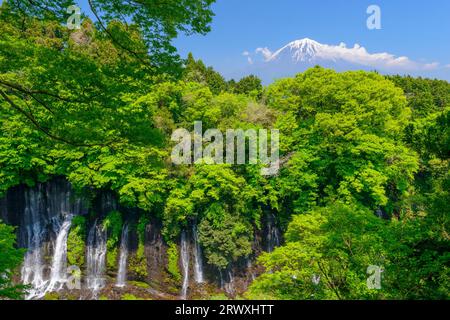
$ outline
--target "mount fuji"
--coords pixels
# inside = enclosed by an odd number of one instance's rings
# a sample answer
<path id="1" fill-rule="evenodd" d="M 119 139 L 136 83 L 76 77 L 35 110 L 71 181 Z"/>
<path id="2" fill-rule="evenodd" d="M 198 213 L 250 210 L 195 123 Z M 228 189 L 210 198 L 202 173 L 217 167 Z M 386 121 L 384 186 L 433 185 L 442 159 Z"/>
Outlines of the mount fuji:
<path id="1" fill-rule="evenodd" d="M 318 65 L 338 71 L 358 70 L 375 71 L 386 74 L 405 74 L 435 76 L 443 78 L 449 78 L 450 68 L 441 67 L 439 63 L 435 62 L 429 63 L 423 63 L 414 61 L 405 56 L 396 56 L 392 54 L 384 52 L 380 53 L 370 53 L 363 47 L 356 43 L 352 48 L 343 43 L 336 45 L 323 44 L 308 38 L 293 41 L 273 52 L 268 48 L 257 48 L 254 53 L 244 52 L 243 56 L 246 56 L 249 63 L 245 71 L 247 74 L 252 73 L 260 77 L 266 84 L 277 78 L 292 76 L 309 68 Z M 446 76 L 438 76 L 444 73 Z"/>

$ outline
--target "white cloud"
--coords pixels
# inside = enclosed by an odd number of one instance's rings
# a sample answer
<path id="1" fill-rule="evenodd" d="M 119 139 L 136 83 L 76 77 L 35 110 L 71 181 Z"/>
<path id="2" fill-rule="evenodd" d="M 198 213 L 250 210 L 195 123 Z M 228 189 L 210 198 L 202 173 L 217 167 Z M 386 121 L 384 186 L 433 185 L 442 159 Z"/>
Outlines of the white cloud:
<path id="1" fill-rule="evenodd" d="M 445 68 L 450 68 L 450 64 L 446 64 L 448 65 L 445 65 Z"/>
<path id="2" fill-rule="evenodd" d="M 266 47 L 262 48 L 257 48 L 255 52 L 258 54 L 259 53 L 261 53 L 266 61 L 270 60 L 270 59 L 273 55 L 271 51 Z"/>
<path id="3" fill-rule="evenodd" d="M 308 39 L 304 39 L 293 42 L 273 53 L 267 48 L 257 48 L 255 52 L 261 54 L 266 62 L 274 61 L 280 58 L 283 53 L 287 51 L 292 57 L 298 61 L 311 61 L 319 59 L 335 61 L 340 60 L 349 63 L 357 64 L 369 67 L 385 69 L 420 70 L 434 70 L 439 67 L 439 63 L 435 62 L 431 63 L 422 63 L 414 61 L 405 56 L 396 56 L 387 52 L 377 53 L 369 53 L 365 48 L 356 43 L 352 48 L 348 47 L 342 42 L 338 45 L 333 45 L 321 44 L 313 40 Z"/>
<path id="4" fill-rule="evenodd" d="M 435 69 L 440 65 L 436 62 L 424 64 L 413 61 L 405 56 L 400 56 L 398 57 L 392 54 L 386 52 L 380 53 L 370 53 L 363 47 L 356 43 L 353 48 L 348 48 L 345 46 L 325 46 L 325 50 L 321 53 L 319 53 L 319 57 L 330 58 L 335 57 L 350 62 L 367 66 L 385 68 L 396 68 L 413 70 L 422 69 L 430 70 Z"/>
<path id="5" fill-rule="evenodd" d="M 432 63 L 428 63 L 423 65 L 423 68 L 426 70 L 434 70 L 438 68 L 439 68 L 440 64 L 438 62 L 434 62 Z"/>
<path id="6" fill-rule="evenodd" d="M 249 52 L 247 51 L 245 51 L 241 54 L 246 57 L 247 57 L 247 60 L 249 64 L 253 64 L 253 59 L 251 57 Z"/>

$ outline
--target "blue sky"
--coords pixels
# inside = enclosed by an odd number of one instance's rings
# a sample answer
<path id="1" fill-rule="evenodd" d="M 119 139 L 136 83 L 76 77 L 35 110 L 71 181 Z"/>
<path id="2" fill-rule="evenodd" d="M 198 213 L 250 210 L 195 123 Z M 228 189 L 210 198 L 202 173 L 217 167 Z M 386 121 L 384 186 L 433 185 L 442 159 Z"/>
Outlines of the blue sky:
<path id="1" fill-rule="evenodd" d="M 341 41 L 350 46 L 357 43 L 363 46 L 371 53 L 386 52 L 399 56 L 406 56 L 415 61 L 427 63 L 438 62 L 442 65 L 450 65 L 450 0 L 430 0 L 426 1 L 416 0 L 323 0 L 319 1 L 289 0 L 219 0 L 213 7 L 215 14 L 211 32 L 205 36 L 180 37 L 174 42 L 180 53 L 184 55 L 191 51 L 195 56 L 203 59 L 206 64 L 214 66 L 217 70 L 226 74 L 245 67 L 247 60 L 241 53 L 246 50 L 252 52 L 259 47 L 266 47 L 275 50 L 294 40 L 307 37 L 322 43 L 338 45 Z M 369 15 L 365 12 L 370 4 L 377 4 L 381 9 L 382 30 L 369 30 L 366 26 L 366 21 Z"/>

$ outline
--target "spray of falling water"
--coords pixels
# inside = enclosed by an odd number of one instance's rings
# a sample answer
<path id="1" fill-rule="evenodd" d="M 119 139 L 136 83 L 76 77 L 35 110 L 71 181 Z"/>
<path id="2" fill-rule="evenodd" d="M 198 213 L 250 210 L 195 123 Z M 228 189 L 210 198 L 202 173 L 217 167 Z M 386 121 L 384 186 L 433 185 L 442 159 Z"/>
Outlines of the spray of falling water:
<path id="1" fill-rule="evenodd" d="M 52 260 L 50 279 L 48 286 L 45 291 L 46 292 L 58 291 L 62 289 L 63 286 L 66 281 L 67 257 L 67 240 L 70 229 L 73 216 L 71 215 L 67 215 L 62 224 L 57 235 L 54 252 Z"/>
<path id="2" fill-rule="evenodd" d="M 203 267 L 202 256 L 201 248 L 198 239 L 198 232 L 195 224 L 193 224 L 192 229 L 194 244 L 194 277 L 196 282 L 199 283 L 203 283 L 204 281 Z"/>
<path id="3" fill-rule="evenodd" d="M 280 245 L 280 232 L 277 226 L 276 225 L 276 219 L 275 215 L 271 214 L 269 214 L 267 220 L 267 252 L 271 252 L 277 247 Z"/>
<path id="4" fill-rule="evenodd" d="M 181 298 L 185 300 L 187 296 L 187 292 L 189 284 L 189 259 L 190 261 L 189 253 L 189 249 L 187 241 L 186 233 L 184 230 L 181 235 L 181 261 L 182 265 L 183 281 L 182 285 Z"/>
<path id="5" fill-rule="evenodd" d="M 24 223 L 25 229 L 24 231 L 25 245 L 28 249 L 22 267 L 21 274 L 22 282 L 27 285 L 31 285 L 31 289 L 27 292 L 26 299 L 38 298 L 44 292 L 47 283 L 44 279 L 44 267 L 42 245 L 44 241 L 45 231 L 45 222 L 41 218 L 39 210 L 42 202 L 41 195 L 41 186 L 38 185 L 37 189 L 29 189 L 25 194 L 25 200 Z"/>
<path id="6" fill-rule="evenodd" d="M 87 246 L 87 287 L 95 294 L 104 287 L 105 283 L 104 275 L 106 268 L 106 250 L 107 252 L 106 243 L 107 238 L 106 229 L 102 225 L 98 225 L 97 219 L 94 224 L 90 230 L 88 237 Z"/>
<path id="7" fill-rule="evenodd" d="M 119 264 L 118 274 L 116 284 L 117 287 L 125 287 L 126 285 L 127 266 L 128 252 L 128 242 L 129 238 L 128 229 L 128 224 L 124 224 L 124 226 L 122 230 L 121 241 L 120 251 Z"/>

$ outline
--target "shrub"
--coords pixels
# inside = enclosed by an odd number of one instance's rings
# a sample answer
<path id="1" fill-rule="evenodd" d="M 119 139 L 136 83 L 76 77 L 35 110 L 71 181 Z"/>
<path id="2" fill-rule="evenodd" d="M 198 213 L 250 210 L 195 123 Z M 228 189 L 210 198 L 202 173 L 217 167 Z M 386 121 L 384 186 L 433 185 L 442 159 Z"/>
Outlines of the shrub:
<path id="1" fill-rule="evenodd" d="M 111 211 L 106 217 L 103 222 L 103 227 L 107 230 L 108 234 L 107 245 L 107 266 L 109 270 L 115 270 L 117 266 L 117 262 L 118 246 L 120 239 L 122 228 L 123 222 L 121 213 L 117 211 Z"/>
<path id="2" fill-rule="evenodd" d="M 168 271 L 175 281 L 180 282 L 182 278 L 179 268 L 178 263 L 179 258 L 179 254 L 177 246 L 175 243 L 170 243 L 167 251 L 168 261 L 167 271 Z"/>
<path id="3" fill-rule="evenodd" d="M 69 265 L 75 265 L 81 268 L 84 266 L 85 260 L 85 247 L 86 225 L 86 218 L 83 216 L 77 216 L 73 218 L 71 228 L 68 236 L 67 243 L 67 257 Z"/>

